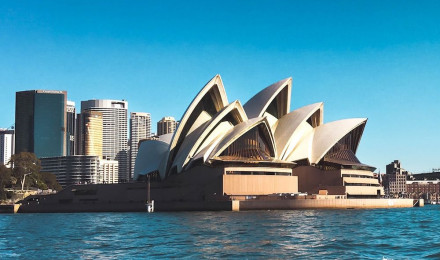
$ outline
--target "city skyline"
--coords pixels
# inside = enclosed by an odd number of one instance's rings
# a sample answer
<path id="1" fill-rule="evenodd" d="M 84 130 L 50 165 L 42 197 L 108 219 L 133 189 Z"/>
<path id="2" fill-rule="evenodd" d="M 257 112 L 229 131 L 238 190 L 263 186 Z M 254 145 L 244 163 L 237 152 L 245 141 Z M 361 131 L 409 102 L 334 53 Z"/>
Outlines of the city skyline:
<path id="1" fill-rule="evenodd" d="M 440 75 L 437 71 L 440 60 L 440 4 L 434 1 L 405 3 L 357 2 L 342 1 L 337 3 L 315 2 L 298 3 L 280 2 L 275 5 L 263 0 L 252 4 L 227 2 L 221 4 L 168 2 L 163 4 L 137 2 L 129 6 L 118 2 L 68 3 L 51 2 L 22 4 L 10 1 L 0 2 L 0 54 L 2 58 L 0 65 L 1 107 L 0 128 L 6 128 L 14 123 L 15 92 L 33 89 L 67 90 L 69 99 L 80 105 L 81 100 L 98 99 L 127 100 L 130 104 L 129 112 L 149 112 L 153 123 L 165 116 L 174 116 L 178 121 L 186 107 L 205 80 L 219 73 L 232 91 L 228 94 L 231 102 L 237 99 L 246 102 L 257 89 L 261 89 L 281 78 L 293 77 L 291 111 L 310 103 L 322 102 L 326 104 L 324 122 L 330 122 L 338 118 L 367 117 L 368 121 L 358 152 L 363 161 L 384 171 L 386 164 L 396 159 L 400 160 L 404 168 L 414 173 L 425 172 L 440 167 L 438 160 L 440 140 L 437 134 L 439 123 L 434 117 L 440 110 L 438 106 Z"/>

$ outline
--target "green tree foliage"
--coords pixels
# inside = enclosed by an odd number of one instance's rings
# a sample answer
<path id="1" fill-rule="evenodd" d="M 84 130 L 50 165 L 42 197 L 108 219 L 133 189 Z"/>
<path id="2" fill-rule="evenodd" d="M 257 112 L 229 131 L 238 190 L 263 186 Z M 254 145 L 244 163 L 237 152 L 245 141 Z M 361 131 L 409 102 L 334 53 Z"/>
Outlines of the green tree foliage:
<path id="1" fill-rule="evenodd" d="M 16 184 L 20 186 L 25 174 L 31 174 L 26 177 L 25 187 L 32 187 L 35 183 L 35 179 L 41 179 L 38 176 L 41 168 L 41 164 L 35 154 L 26 152 L 21 153 L 12 155 L 9 163 L 12 167 L 12 176 L 18 180 Z"/>
<path id="2" fill-rule="evenodd" d="M 47 188 L 54 190 L 60 191 L 62 189 L 61 185 L 57 182 L 56 177 L 54 174 L 46 172 L 41 172 L 42 181 L 47 185 Z"/>
<path id="3" fill-rule="evenodd" d="M 10 187 L 12 183 L 11 176 L 12 178 L 11 171 L 11 170 L 5 166 L 4 165 L 0 165 L 0 186 Z"/>
<path id="4" fill-rule="evenodd" d="M 0 165 L 0 200 L 5 200 L 6 198 L 6 192 L 4 189 L 5 187 L 9 187 L 12 185 L 11 170 L 3 165 Z"/>
<path id="5" fill-rule="evenodd" d="M 49 188 L 57 190 L 61 190 L 61 187 L 57 181 L 55 175 L 48 173 L 44 173 L 40 172 L 41 168 L 41 163 L 39 159 L 33 153 L 24 152 L 17 154 L 13 155 L 9 163 L 12 167 L 12 177 L 18 180 L 15 185 L 16 187 L 20 186 L 25 174 L 30 174 L 25 177 L 25 187 L 34 187 L 45 190 Z"/>

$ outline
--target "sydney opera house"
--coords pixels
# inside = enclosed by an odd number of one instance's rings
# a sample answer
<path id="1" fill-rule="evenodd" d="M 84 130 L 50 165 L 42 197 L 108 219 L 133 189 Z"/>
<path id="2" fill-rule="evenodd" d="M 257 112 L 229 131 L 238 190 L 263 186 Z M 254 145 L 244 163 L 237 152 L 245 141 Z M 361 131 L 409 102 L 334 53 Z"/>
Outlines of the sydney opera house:
<path id="1" fill-rule="evenodd" d="M 243 105 L 237 100 L 229 103 L 220 75 L 216 75 L 198 93 L 186 110 L 175 133 L 161 136 L 159 140 L 149 140 L 141 143 L 135 165 L 135 178 L 141 180 L 148 176 L 152 180 L 151 195 L 158 205 L 177 202 L 210 205 L 214 202 L 255 199 L 266 200 L 288 194 L 292 196 L 298 193 L 336 195 L 346 198 L 367 198 L 378 197 L 383 194 L 383 190 L 373 172 L 375 168 L 361 163 L 355 155 L 367 121 L 367 118 L 356 118 L 324 123 L 323 103 L 310 104 L 290 112 L 292 79 L 288 78 L 277 82 L 263 89 Z"/>

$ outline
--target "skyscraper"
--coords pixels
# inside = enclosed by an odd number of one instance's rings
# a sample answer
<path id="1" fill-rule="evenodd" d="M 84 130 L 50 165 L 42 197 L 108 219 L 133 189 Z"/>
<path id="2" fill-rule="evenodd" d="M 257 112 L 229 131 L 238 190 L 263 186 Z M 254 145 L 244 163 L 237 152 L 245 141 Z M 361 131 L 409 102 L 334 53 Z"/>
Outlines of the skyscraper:
<path id="1" fill-rule="evenodd" d="M 67 144 L 66 153 L 68 155 L 75 155 L 75 132 L 76 114 L 75 103 L 71 101 L 67 101 L 66 112 L 66 118 L 67 122 L 66 133 L 67 138 L 66 143 Z"/>
<path id="2" fill-rule="evenodd" d="M 158 136 L 166 134 L 175 132 L 177 124 L 175 119 L 173 118 L 175 117 L 163 117 L 157 124 L 157 134 Z"/>
<path id="3" fill-rule="evenodd" d="M 93 111 L 85 111 L 77 115 L 76 146 L 76 151 L 78 155 L 95 155 L 102 159 L 103 157 L 103 118 L 101 112 Z"/>
<path id="4" fill-rule="evenodd" d="M 81 102 L 81 111 L 94 111 L 102 113 L 103 125 L 103 158 L 109 160 L 117 160 L 119 163 L 119 181 L 124 182 L 129 180 L 127 144 L 127 116 L 128 102 L 123 100 L 90 100 Z"/>
<path id="5" fill-rule="evenodd" d="M 14 130 L 0 129 L 0 164 L 7 165 L 11 157 L 14 152 Z"/>
<path id="6" fill-rule="evenodd" d="M 16 92 L 16 106 L 15 123 L 16 127 L 15 146 L 15 153 L 26 152 L 33 152 L 38 157 L 62 156 L 66 155 L 66 115 L 67 91 L 37 90 L 31 90 L 29 91 Z"/>
<path id="7" fill-rule="evenodd" d="M 138 151 L 138 142 L 151 136 L 151 118 L 149 113 L 133 112 L 130 115 L 130 139 L 129 143 L 130 149 L 129 156 L 130 154 L 130 179 L 133 179 L 134 167 L 136 158 Z"/>

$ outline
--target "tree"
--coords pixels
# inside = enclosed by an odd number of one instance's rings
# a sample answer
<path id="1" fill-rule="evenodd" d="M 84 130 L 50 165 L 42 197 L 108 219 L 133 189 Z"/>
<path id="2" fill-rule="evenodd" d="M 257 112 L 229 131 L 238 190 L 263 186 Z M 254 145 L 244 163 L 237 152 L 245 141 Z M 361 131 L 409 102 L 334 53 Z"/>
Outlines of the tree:
<path id="1" fill-rule="evenodd" d="M 47 188 L 49 188 L 53 190 L 57 190 L 58 191 L 62 189 L 61 185 L 57 182 L 56 177 L 54 174 L 46 172 L 41 172 L 42 181 L 47 185 Z"/>
<path id="2" fill-rule="evenodd" d="M 41 168 L 41 164 L 39 159 L 32 153 L 24 152 L 20 152 L 22 153 L 12 155 L 8 165 L 11 165 L 12 171 L 12 176 L 18 180 L 18 184 L 21 184 L 25 174 L 30 174 L 26 179 L 25 186 L 34 186 L 33 184 L 39 179 L 40 179 L 39 174 Z"/>
<path id="3" fill-rule="evenodd" d="M 11 170 L 5 166 L 4 165 L 0 165 L 0 186 L 9 187 L 10 187 L 12 183 L 11 177 Z"/>
<path id="4" fill-rule="evenodd" d="M 33 153 L 23 152 L 18 154 L 12 155 L 9 164 L 12 166 L 11 179 L 12 182 L 15 178 L 15 183 L 13 182 L 10 184 L 17 187 L 20 185 L 21 189 L 21 184 L 25 174 L 28 174 L 25 179 L 24 187 L 35 187 L 44 190 L 49 188 L 56 190 L 60 190 L 62 189 L 56 179 L 55 175 L 51 173 L 40 172 L 41 168 L 41 163 L 39 159 Z"/>
<path id="5" fill-rule="evenodd" d="M 0 165 L 0 200 L 5 200 L 6 198 L 6 193 L 4 189 L 6 187 L 10 187 L 12 184 L 11 173 L 10 169 L 9 169 L 3 165 Z"/>

